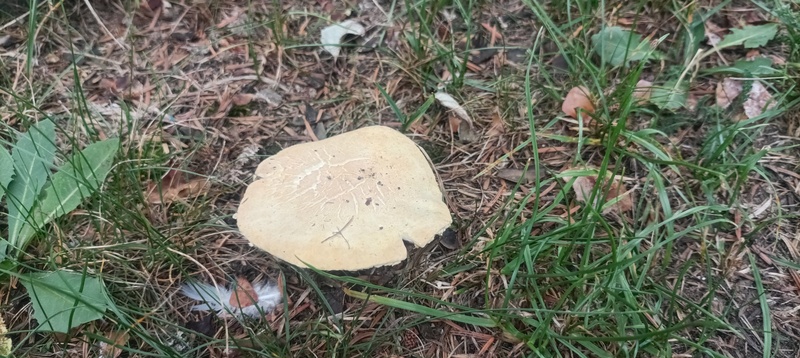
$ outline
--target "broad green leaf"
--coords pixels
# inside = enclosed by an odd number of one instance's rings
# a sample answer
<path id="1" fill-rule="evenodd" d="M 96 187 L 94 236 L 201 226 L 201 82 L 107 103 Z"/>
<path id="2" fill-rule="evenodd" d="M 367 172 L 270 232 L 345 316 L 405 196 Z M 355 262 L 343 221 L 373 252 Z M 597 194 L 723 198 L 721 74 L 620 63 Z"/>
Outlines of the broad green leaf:
<path id="1" fill-rule="evenodd" d="M 654 86 L 652 89 L 650 101 L 661 109 L 677 110 L 685 105 L 688 96 L 688 92 L 685 86 L 678 84 L 675 80 L 669 81 L 662 86 Z"/>
<path id="2" fill-rule="evenodd" d="M 55 157 L 55 133 L 54 124 L 47 119 L 33 126 L 25 133 L 19 133 L 11 155 L 14 161 L 15 177 L 10 183 L 7 191 L 8 217 L 8 234 L 11 245 L 16 246 L 19 241 L 19 234 L 29 226 L 29 215 L 37 197 L 48 178 L 49 172 Z M 5 254 L 4 249 L 0 254 Z"/>
<path id="3" fill-rule="evenodd" d="M 770 58 L 765 57 L 761 57 L 750 61 L 746 60 L 742 60 L 736 61 L 732 67 L 736 69 L 741 70 L 744 74 L 761 75 L 773 74 L 776 70 L 772 68 L 773 60 Z"/>
<path id="4" fill-rule="evenodd" d="M 756 48 L 765 45 L 776 36 L 778 28 L 777 24 L 765 24 L 767 25 L 746 26 L 741 29 L 731 29 L 732 33 L 726 36 L 717 44 L 717 48 L 723 48 L 742 45 L 746 48 Z"/>
<path id="5" fill-rule="evenodd" d="M 14 175 L 13 159 L 8 151 L 4 148 L 0 146 L 0 200 L 2 199 Z M 8 245 L 8 241 L 1 237 L 0 238 L 0 261 L 4 258 Z"/>
<path id="6" fill-rule="evenodd" d="M 596 52 L 604 61 L 616 67 L 633 61 L 637 61 L 645 59 L 649 56 L 651 50 L 648 42 L 643 42 L 640 35 L 634 33 L 619 27 L 608 27 L 591 37 Z"/>
<path id="7" fill-rule="evenodd" d="M 0 199 L 2 199 L 5 193 L 6 187 L 7 189 L 12 179 L 14 174 L 13 159 L 8 151 L 4 148 L 0 146 Z"/>
<path id="8" fill-rule="evenodd" d="M 744 76 L 757 75 L 767 75 L 775 73 L 776 69 L 772 68 L 773 60 L 765 57 L 760 57 L 753 60 L 738 60 L 731 66 L 722 66 L 709 69 L 703 72 L 709 74 L 726 73 Z"/>
<path id="9" fill-rule="evenodd" d="M 74 155 L 53 175 L 50 184 L 43 189 L 43 195 L 32 216 L 35 226 L 31 226 L 20 234 L 21 242 L 17 245 L 21 250 L 27 244 L 27 240 L 32 236 L 36 229 L 40 228 L 52 220 L 72 211 L 86 198 L 98 190 L 112 167 L 113 161 L 119 145 L 119 139 L 108 139 L 90 145 L 80 152 Z"/>
<path id="10" fill-rule="evenodd" d="M 61 270 L 52 272 L 36 273 L 23 278 L 21 282 L 28 292 L 34 312 L 34 318 L 39 322 L 39 331 L 49 331 L 67 333 L 70 329 L 87 322 L 102 318 L 105 311 L 108 307 L 109 298 L 104 284 L 100 279 L 69 271 Z"/>

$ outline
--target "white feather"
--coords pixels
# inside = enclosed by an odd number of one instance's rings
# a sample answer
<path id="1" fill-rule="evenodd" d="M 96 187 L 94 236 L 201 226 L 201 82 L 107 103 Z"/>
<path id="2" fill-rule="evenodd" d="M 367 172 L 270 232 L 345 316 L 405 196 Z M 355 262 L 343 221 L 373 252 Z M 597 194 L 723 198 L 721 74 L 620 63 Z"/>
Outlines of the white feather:
<path id="1" fill-rule="evenodd" d="M 233 291 L 225 287 L 219 287 L 199 282 L 190 282 L 182 285 L 181 292 L 186 296 L 194 300 L 206 302 L 203 304 L 199 304 L 192 307 L 192 311 L 214 311 L 221 317 L 235 317 L 240 318 L 244 316 L 255 317 L 259 317 L 271 311 L 281 303 L 282 299 L 282 293 L 275 284 L 263 283 L 254 284 L 253 288 L 258 298 L 255 304 L 242 308 L 231 306 L 230 302 Z"/>
<path id="2" fill-rule="evenodd" d="M 335 59 L 339 55 L 341 48 L 340 46 L 342 38 L 346 35 L 350 34 L 360 36 L 364 36 L 366 30 L 363 25 L 353 20 L 347 20 L 340 23 L 328 26 L 321 30 L 321 44 L 323 45 L 323 49 L 331 54 Z"/>

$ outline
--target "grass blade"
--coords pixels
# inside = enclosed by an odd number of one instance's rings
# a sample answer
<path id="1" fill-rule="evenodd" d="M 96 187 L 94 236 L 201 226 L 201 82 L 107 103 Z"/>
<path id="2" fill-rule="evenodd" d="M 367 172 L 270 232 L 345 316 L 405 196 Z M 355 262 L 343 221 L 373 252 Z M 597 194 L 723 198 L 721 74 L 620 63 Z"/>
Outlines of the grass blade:
<path id="1" fill-rule="evenodd" d="M 404 310 L 410 311 L 440 319 L 445 319 L 466 324 L 484 327 L 496 327 L 497 325 L 494 321 L 490 319 L 471 316 L 463 314 L 446 312 L 432 308 L 408 302 L 381 296 L 373 295 L 348 289 L 344 289 L 345 293 L 349 296 Z"/>
<path id="2" fill-rule="evenodd" d="M 767 301 L 766 294 L 761 278 L 760 273 L 753 254 L 749 253 L 749 259 L 757 291 L 762 312 L 763 328 L 763 357 L 767 358 L 771 357 L 772 346 L 771 315 L 769 305 Z"/>

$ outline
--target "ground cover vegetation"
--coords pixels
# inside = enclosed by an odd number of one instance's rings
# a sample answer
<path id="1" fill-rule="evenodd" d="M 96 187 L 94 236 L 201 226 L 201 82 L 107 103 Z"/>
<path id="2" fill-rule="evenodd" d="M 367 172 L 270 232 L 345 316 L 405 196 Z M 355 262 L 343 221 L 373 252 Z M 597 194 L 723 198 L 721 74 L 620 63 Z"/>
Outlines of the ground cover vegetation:
<path id="1" fill-rule="evenodd" d="M 800 121 L 796 83 L 800 66 L 800 5 L 796 1 L 410 0 L 140 0 L 10 1 L 0 12 L 0 356 L 179 357 L 797 357 L 800 353 L 800 211 Z M 323 139 L 369 125 L 386 125 L 406 134 L 425 150 L 433 163 L 455 223 L 425 248 L 409 249 L 409 258 L 397 265 L 354 272 L 328 272 L 291 266 L 250 245 L 239 233 L 234 213 L 258 163 L 288 146 Z M 188 281 L 211 287 L 230 304 L 197 308 L 200 291 L 186 291 Z M 229 314 L 228 306 L 253 305 L 248 314 Z M 240 304 L 252 292 L 271 301 Z"/>

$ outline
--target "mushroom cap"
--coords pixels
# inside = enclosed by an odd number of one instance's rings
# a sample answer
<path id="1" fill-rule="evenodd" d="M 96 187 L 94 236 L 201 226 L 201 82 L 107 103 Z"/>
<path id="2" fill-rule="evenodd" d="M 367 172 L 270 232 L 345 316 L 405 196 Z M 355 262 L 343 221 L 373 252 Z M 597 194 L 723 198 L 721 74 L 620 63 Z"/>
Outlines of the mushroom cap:
<path id="1" fill-rule="evenodd" d="M 287 262 L 302 267 L 309 265 L 322 270 L 356 270 L 399 263 L 408 256 L 403 240 L 420 247 L 426 245 L 451 224 L 452 220 L 432 168 L 421 148 L 404 135 L 393 129 L 381 126 L 370 126 L 319 141 L 300 144 L 285 149 L 260 163 L 255 172 L 256 180 L 248 186 L 236 215 L 240 232 L 254 245 Z"/>

